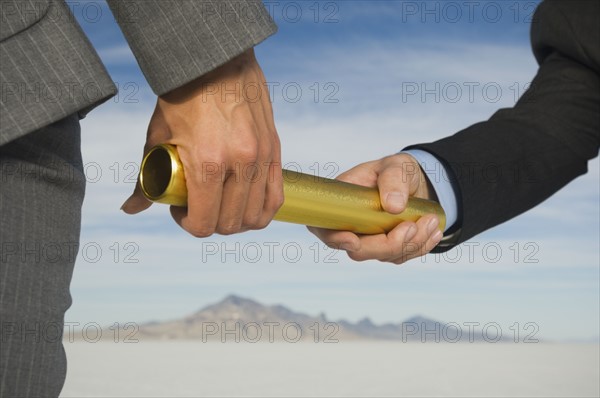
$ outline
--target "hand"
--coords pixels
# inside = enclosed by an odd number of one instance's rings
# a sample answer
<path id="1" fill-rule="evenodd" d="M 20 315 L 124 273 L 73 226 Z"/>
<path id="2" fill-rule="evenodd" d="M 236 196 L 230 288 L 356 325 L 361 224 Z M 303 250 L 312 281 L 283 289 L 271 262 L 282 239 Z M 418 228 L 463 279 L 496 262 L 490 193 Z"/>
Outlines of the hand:
<path id="1" fill-rule="evenodd" d="M 422 217 L 416 222 L 403 222 L 386 234 L 370 235 L 357 235 L 351 232 L 343 231 L 338 231 L 309 227 L 309 230 L 330 247 L 345 250 L 350 258 L 356 261 L 361 261 L 373 259 L 400 264 L 410 259 L 424 255 L 433 249 L 441 240 L 442 234 L 438 227 L 439 223 L 437 216 L 430 214 Z M 383 208 L 390 213 L 396 214 L 400 213 L 405 209 L 409 196 L 433 200 L 437 199 L 435 193 L 421 169 L 418 163 L 412 156 L 405 154 L 398 154 L 374 161 L 361 164 L 338 176 L 339 180 L 370 187 L 378 187 Z"/>
<path id="2" fill-rule="evenodd" d="M 283 202 L 283 190 L 280 143 L 273 119 L 272 109 L 264 75 L 256 60 L 252 49 L 196 80 L 172 91 L 158 98 L 155 110 L 149 124 L 144 154 L 159 143 L 168 143 L 176 146 L 185 171 L 188 194 L 188 208 L 171 207 L 171 215 L 181 227 L 196 237 L 207 237 L 214 233 L 229 234 L 266 227 Z M 135 214 L 148 208 L 151 204 L 143 195 L 138 182 L 133 194 L 121 207 L 127 214 Z"/>

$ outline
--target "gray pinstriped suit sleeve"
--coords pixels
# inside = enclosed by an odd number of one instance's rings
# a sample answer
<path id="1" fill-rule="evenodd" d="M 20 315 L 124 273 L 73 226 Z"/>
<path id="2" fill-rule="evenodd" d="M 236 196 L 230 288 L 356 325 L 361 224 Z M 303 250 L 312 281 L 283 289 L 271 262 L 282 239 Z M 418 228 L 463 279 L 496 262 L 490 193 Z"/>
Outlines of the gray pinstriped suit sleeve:
<path id="1" fill-rule="evenodd" d="M 64 315 L 71 303 L 69 287 L 78 246 L 81 211 L 85 185 L 80 148 L 79 118 L 116 93 L 116 88 L 97 54 L 62 0 L 0 0 L 0 335 L 0 396 L 55 397 L 60 393 L 66 376 L 66 360 L 62 342 Z M 154 92 L 160 95 L 195 79 L 259 43 L 277 30 L 260 1 L 122 1 L 108 2 Z"/>
<path id="2" fill-rule="evenodd" d="M 8 142 L 79 111 L 84 110 L 107 99 L 116 93 L 116 89 L 95 51 L 81 30 L 63 1 L 34 0 L 16 1 L 1 0 L 0 58 L 0 146 Z"/>
<path id="3" fill-rule="evenodd" d="M 107 0 L 146 78 L 156 94 L 161 95 L 194 79 L 213 69 L 261 42 L 276 31 L 276 26 L 271 19 L 261 1 L 241 1 L 155 0 L 129 1 L 126 8 L 121 0 Z"/>
<path id="4" fill-rule="evenodd" d="M 94 49 L 62 0 L 1 0 L 0 57 L 0 145 L 61 119 L 78 111 L 81 116 L 116 93 L 116 88 Z M 155 94 L 161 95 L 200 76 L 258 44 L 276 31 L 276 26 L 259 0 L 231 1 L 175 0 L 149 0 L 145 1 L 113 0 L 108 3 Z"/>

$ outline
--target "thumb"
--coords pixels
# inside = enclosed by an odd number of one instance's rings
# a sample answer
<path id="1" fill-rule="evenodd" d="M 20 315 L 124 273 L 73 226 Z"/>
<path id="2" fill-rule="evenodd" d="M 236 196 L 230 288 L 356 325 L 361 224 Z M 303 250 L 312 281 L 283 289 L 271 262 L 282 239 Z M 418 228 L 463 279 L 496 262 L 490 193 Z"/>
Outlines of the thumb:
<path id="1" fill-rule="evenodd" d="M 145 210 L 151 206 L 152 204 L 143 194 L 138 182 L 134 191 L 132 195 L 125 201 L 121 207 L 121 210 L 128 214 L 136 214 Z"/>
<path id="2" fill-rule="evenodd" d="M 390 164 L 386 166 L 379 172 L 377 184 L 383 209 L 389 213 L 398 214 L 402 212 L 406 207 L 408 200 L 410 188 L 409 183 L 403 173 L 403 169 L 401 165 Z"/>

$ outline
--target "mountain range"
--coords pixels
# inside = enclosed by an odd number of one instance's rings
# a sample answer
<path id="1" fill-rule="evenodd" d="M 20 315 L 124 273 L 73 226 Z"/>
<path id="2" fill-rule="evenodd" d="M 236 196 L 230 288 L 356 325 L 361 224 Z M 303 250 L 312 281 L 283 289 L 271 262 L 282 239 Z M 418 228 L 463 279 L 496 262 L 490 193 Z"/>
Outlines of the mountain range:
<path id="1" fill-rule="evenodd" d="M 217 303 L 209 305 L 188 316 L 178 319 L 161 322 L 151 322 L 138 325 L 122 325 L 122 335 L 134 340 L 199 340 L 205 342 L 292 342 L 315 342 L 332 343 L 348 341 L 373 340 L 381 340 L 405 342 L 433 342 L 452 343 L 461 342 L 506 341 L 506 338 L 497 338 L 496 334 L 475 329 L 469 329 L 456 323 L 444 323 L 420 316 L 416 316 L 398 323 L 375 324 L 367 317 L 355 323 L 343 320 L 337 321 L 328 320 L 324 314 L 313 316 L 294 311 L 282 305 L 265 305 L 251 299 L 230 295 Z M 103 335 L 112 336 L 115 330 L 107 331 Z"/>

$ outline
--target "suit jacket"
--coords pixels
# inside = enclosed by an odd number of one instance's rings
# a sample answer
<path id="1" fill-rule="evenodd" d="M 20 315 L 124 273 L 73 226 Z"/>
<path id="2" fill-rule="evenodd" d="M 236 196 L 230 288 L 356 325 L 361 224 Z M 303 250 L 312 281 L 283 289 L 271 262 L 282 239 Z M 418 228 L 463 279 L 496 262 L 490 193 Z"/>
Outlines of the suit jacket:
<path id="1" fill-rule="evenodd" d="M 116 88 L 97 54 L 63 0 L 0 0 L 0 145 L 24 135 L 77 112 L 83 117 L 89 110 L 116 94 Z M 276 27 L 260 0 L 212 0 L 107 0 L 111 9 L 153 91 L 160 95 L 195 79 L 256 45 L 275 32 Z"/>
<path id="2" fill-rule="evenodd" d="M 459 194 L 459 220 L 440 244 L 437 251 L 447 250 L 483 231 L 510 219 L 542 202 L 579 175 L 586 173 L 588 160 L 597 156 L 600 140 L 600 2 L 596 0 L 570 1 L 545 0 L 537 9 L 531 27 L 531 43 L 539 68 L 530 88 L 513 108 L 499 110 L 488 121 L 476 124 L 452 136 L 432 143 L 412 146 L 433 154 L 444 163 Z"/>

